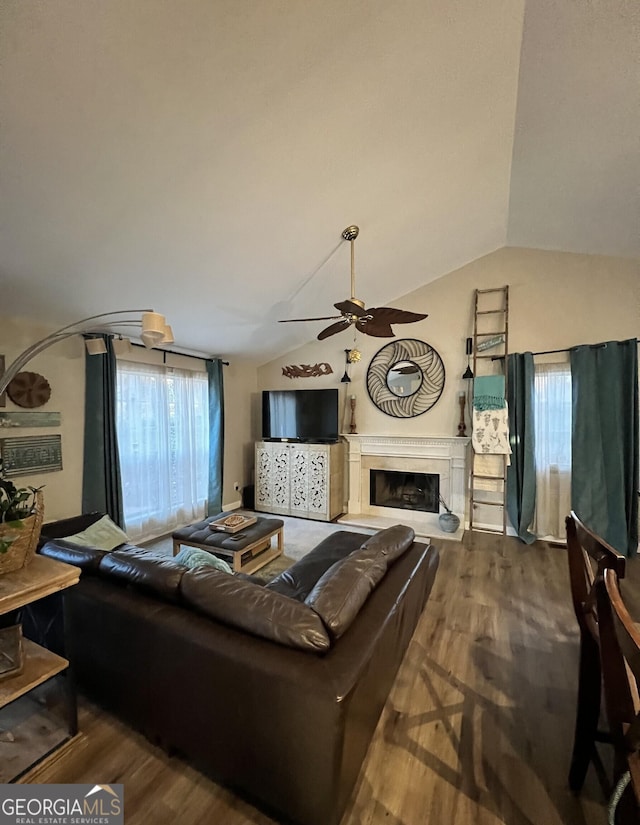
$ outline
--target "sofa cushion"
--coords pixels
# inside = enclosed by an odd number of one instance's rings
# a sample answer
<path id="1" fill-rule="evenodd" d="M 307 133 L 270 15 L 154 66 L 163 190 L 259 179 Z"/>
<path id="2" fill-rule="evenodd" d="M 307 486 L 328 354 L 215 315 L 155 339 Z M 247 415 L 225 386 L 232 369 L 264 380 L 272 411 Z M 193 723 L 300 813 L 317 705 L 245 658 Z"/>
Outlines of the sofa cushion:
<path id="1" fill-rule="evenodd" d="M 85 529 L 72 535 L 65 536 L 66 541 L 79 545 L 86 545 L 99 548 L 106 551 L 112 550 L 128 541 L 128 537 L 120 527 L 114 523 L 108 515 L 104 515 L 98 520 L 90 525 Z"/>
<path id="2" fill-rule="evenodd" d="M 125 545 L 121 548 L 104 555 L 101 561 L 99 570 L 101 574 L 109 576 L 153 593 L 173 602 L 180 602 L 180 581 L 186 571 L 185 567 L 174 562 L 172 558 L 130 545 Z"/>
<path id="3" fill-rule="evenodd" d="M 92 546 L 82 546 L 69 542 L 62 538 L 58 539 L 50 539 L 43 544 L 39 551 L 43 555 L 47 556 L 58 561 L 77 566 L 87 573 L 97 573 L 101 560 L 108 552 Z"/>
<path id="4" fill-rule="evenodd" d="M 319 580 L 305 601 L 320 616 L 333 639 L 338 639 L 346 631 L 373 590 L 386 574 L 388 566 L 407 550 L 413 543 L 415 535 L 412 529 L 400 524 L 378 533 L 363 543 L 361 547 L 329 568 Z"/>
<path id="5" fill-rule="evenodd" d="M 329 648 L 330 640 L 319 616 L 308 607 L 294 600 L 261 586 L 240 579 L 236 576 L 229 576 L 212 568 L 198 567 L 184 573 L 180 587 L 183 600 L 212 618 L 282 645 L 308 651 L 321 652 Z"/>
<path id="6" fill-rule="evenodd" d="M 266 584 L 266 588 L 303 602 L 312 590 L 322 575 L 336 562 L 347 556 L 354 550 L 360 547 L 364 541 L 368 538 L 367 534 L 345 531 L 337 531 L 326 538 L 300 560 Z"/>
<path id="7" fill-rule="evenodd" d="M 172 559 L 176 563 L 181 564 L 188 568 L 192 568 L 203 565 L 213 567 L 221 571 L 229 574 L 233 573 L 232 569 L 226 561 L 205 550 L 187 546 L 182 548 L 178 554 Z"/>
<path id="8" fill-rule="evenodd" d="M 415 537 L 415 533 L 413 529 L 405 525 L 398 524 L 380 531 L 369 538 L 362 544 L 362 549 L 366 554 L 373 558 L 379 555 L 387 559 L 388 564 L 390 564 L 402 555 L 413 544 Z"/>
<path id="9" fill-rule="evenodd" d="M 63 538 L 70 535 L 73 535 L 85 529 L 100 519 L 105 514 L 101 512 L 95 511 L 93 512 L 46 523 L 42 526 L 40 537 L 40 546 L 50 539 Z"/>

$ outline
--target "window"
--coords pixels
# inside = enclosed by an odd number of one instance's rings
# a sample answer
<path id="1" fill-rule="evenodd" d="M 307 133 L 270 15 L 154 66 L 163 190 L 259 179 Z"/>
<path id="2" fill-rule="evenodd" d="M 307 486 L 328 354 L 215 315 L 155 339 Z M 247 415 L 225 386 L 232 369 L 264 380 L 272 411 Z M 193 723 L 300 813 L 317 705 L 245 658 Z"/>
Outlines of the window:
<path id="1" fill-rule="evenodd" d="M 209 439 L 208 414 L 208 384 L 206 374 L 124 361 L 119 361 L 117 380 L 117 422 L 126 530 L 131 539 L 138 540 L 160 535 L 204 516 L 208 487 L 208 461 Z"/>
<path id="2" fill-rule="evenodd" d="M 536 510 L 533 528 L 537 536 L 561 538 L 564 534 L 564 520 L 571 508 L 571 448 L 572 402 L 571 372 L 569 363 L 541 363 L 535 365 L 534 406 L 536 479 Z"/>

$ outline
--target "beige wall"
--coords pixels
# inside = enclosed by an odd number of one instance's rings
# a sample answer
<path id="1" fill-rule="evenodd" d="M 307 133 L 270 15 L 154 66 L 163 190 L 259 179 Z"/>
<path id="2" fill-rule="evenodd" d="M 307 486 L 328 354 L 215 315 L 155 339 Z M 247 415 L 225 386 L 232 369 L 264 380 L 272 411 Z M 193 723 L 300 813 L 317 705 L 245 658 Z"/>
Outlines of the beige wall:
<path id="1" fill-rule="evenodd" d="M 398 338 L 416 338 L 427 342 L 438 351 L 445 364 L 446 380 L 443 395 L 432 409 L 415 419 L 396 419 L 383 414 L 370 401 L 366 388 L 366 371 L 371 358 L 387 341 L 357 334 L 357 345 L 362 353 L 362 361 L 351 369 L 352 384 L 340 385 L 340 379 L 344 371 L 344 348 L 354 345 L 351 332 L 341 333 L 323 342 L 314 341 L 262 366 L 258 371 L 258 389 L 341 387 L 343 392 L 356 394 L 358 432 L 368 434 L 401 434 L 456 435 L 459 416 L 458 393 L 466 388 L 461 376 L 466 366 L 465 339 L 472 334 L 474 289 L 510 285 L 510 351 L 539 351 L 610 339 L 621 339 L 640 335 L 640 270 L 637 261 L 616 258 L 503 247 L 391 303 L 396 306 L 430 314 L 424 321 L 394 328 Z M 313 364 L 328 361 L 334 369 L 333 375 L 316 379 L 288 379 L 282 375 L 281 367 L 290 364 Z M 366 300 L 366 276 L 364 272 L 360 279 L 360 291 Z M 309 323 L 310 334 L 317 333 L 323 325 Z"/>
<path id="2" fill-rule="evenodd" d="M 36 411 L 55 411 L 61 413 L 61 427 L 0 429 L 0 437 L 47 435 L 61 434 L 63 471 L 15 477 L 11 479 L 19 486 L 44 486 L 45 520 L 54 520 L 78 514 L 81 510 L 82 465 L 84 422 L 84 349 L 82 340 L 76 337 L 57 344 L 36 357 L 26 366 L 25 370 L 40 373 L 47 379 L 51 387 L 51 399 Z M 7 367 L 26 347 L 53 331 L 24 319 L 4 318 L 0 320 L 0 353 L 5 356 Z M 0 411 L 26 411 L 14 404 L 7 398 L 6 407 L 0 407 Z"/>
<path id="3" fill-rule="evenodd" d="M 224 371 L 225 421 L 224 475 L 223 484 L 223 505 L 232 505 L 240 501 L 240 493 L 234 490 L 234 482 L 238 483 L 241 489 L 253 482 L 254 442 L 260 435 L 256 420 L 258 406 L 257 397 L 257 370 L 256 363 L 234 359 Z"/>

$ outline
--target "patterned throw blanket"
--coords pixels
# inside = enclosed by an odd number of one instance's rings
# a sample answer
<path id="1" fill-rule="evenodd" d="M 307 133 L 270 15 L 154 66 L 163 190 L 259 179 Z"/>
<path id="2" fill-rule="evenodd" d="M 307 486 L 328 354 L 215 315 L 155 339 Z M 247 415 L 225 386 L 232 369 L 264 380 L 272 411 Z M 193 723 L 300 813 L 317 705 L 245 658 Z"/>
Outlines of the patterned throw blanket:
<path id="1" fill-rule="evenodd" d="M 476 453 L 493 454 L 512 454 L 509 442 L 508 409 L 505 401 L 503 409 L 489 410 L 478 410 L 474 408 L 472 416 L 472 445 Z"/>

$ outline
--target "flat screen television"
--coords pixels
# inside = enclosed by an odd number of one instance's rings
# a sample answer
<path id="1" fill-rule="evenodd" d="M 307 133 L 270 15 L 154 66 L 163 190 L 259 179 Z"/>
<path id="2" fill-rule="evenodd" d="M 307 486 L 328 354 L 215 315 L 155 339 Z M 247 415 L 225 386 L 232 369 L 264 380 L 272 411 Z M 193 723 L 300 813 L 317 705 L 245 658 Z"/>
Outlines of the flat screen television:
<path id="1" fill-rule="evenodd" d="M 338 390 L 333 388 L 314 390 L 282 390 L 262 391 L 262 434 L 264 440 L 278 440 L 327 443 L 339 441 L 338 416 Z"/>

